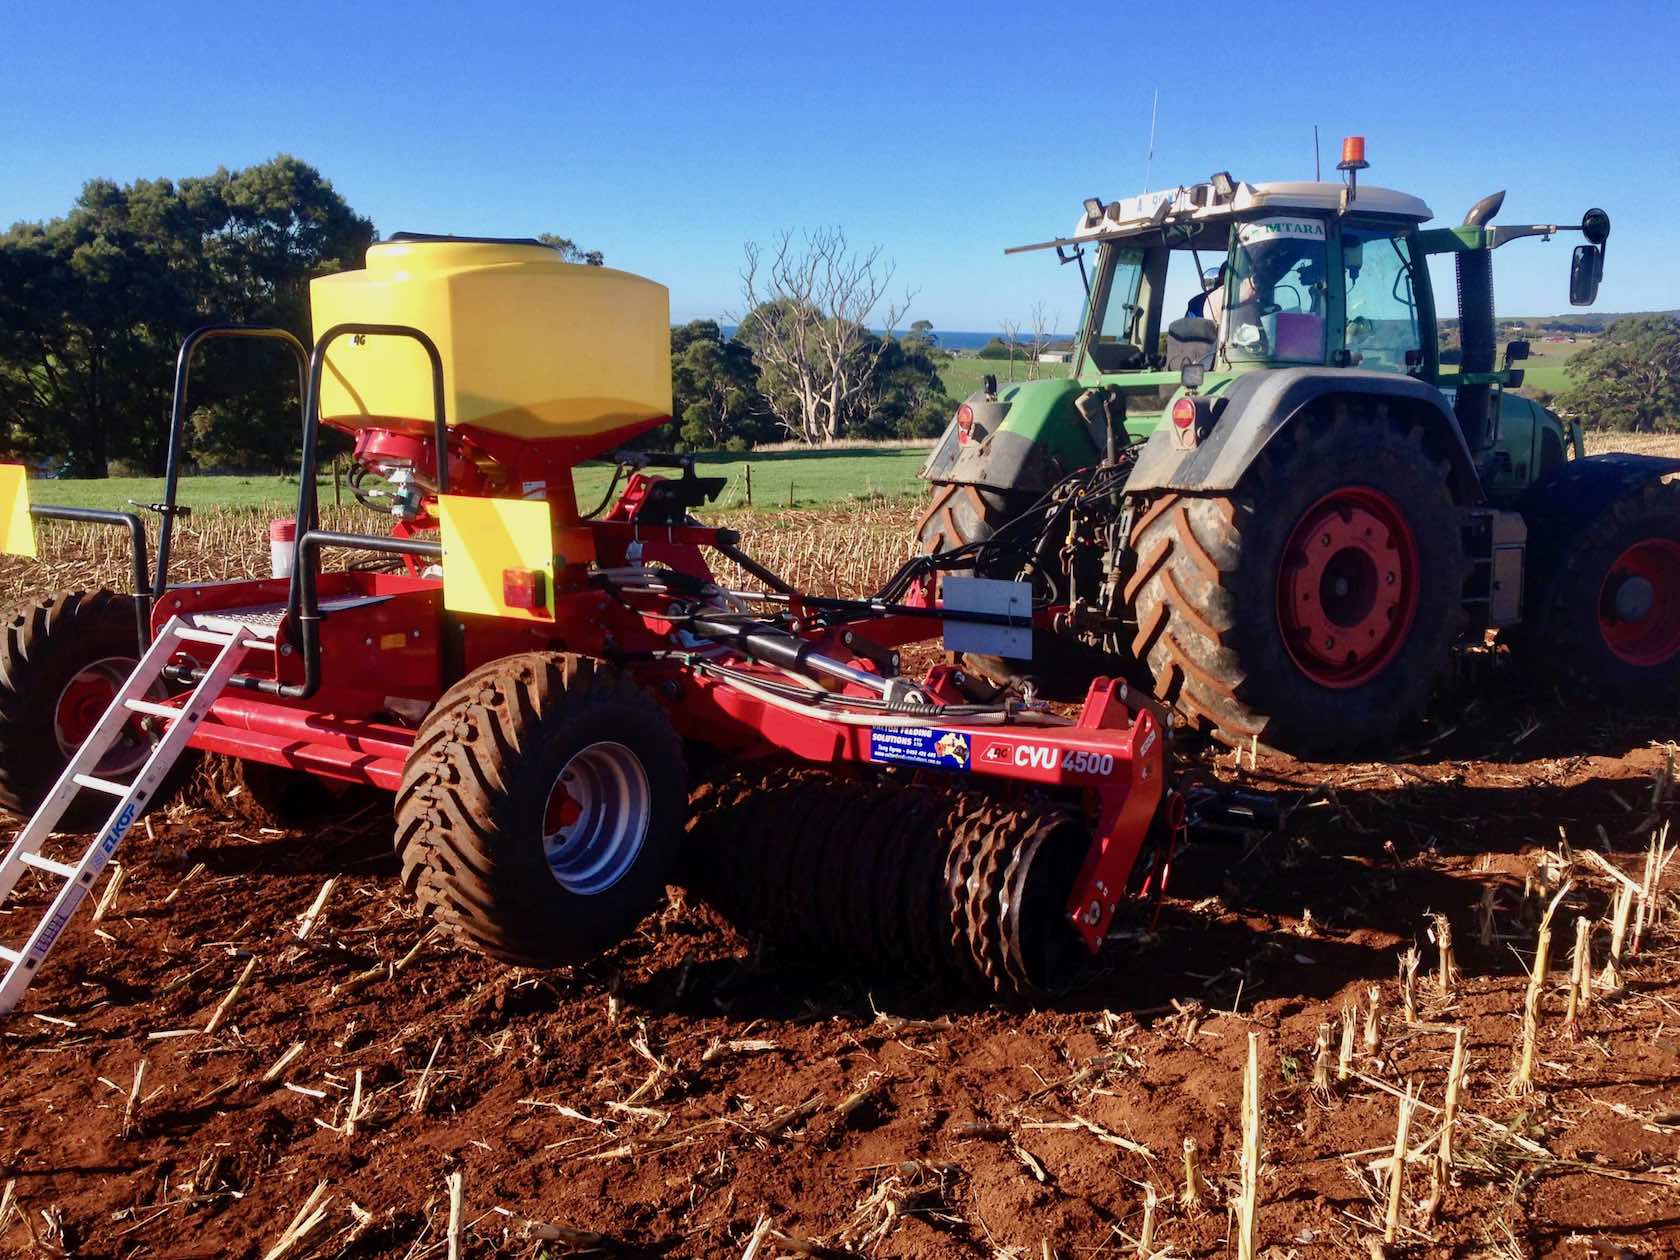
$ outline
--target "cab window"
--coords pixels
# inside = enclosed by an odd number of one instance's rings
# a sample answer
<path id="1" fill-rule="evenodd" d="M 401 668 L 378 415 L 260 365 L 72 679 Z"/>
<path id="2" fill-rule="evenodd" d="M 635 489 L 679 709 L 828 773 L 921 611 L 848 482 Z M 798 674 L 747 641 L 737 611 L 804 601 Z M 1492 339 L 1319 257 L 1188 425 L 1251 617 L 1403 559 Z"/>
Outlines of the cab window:
<path id="1" fill-rule="evenodd" d="M 1325 359 L 1327 248 L 1325 220 L 1301 216 L 1272 216 L 1235 224 L 1219 333 L 1227 362 L 1323 363 Z"/>
<path id="2" fill-rule="evenodd" d="M 1086 347 L 1093 362 L 1102 371 L 1124 370 L 1141 366 L 1141 354 L 1134 343 L 1143 313 L 1139 304 L 1139 294 L 1144 272 L 1144 252 L 1140 249 L 1107 244 L 1104 248 L 1103 273 L 1106 277 L 1106 286 L 1102 293 L 1102 304 L 1087 330 Z"/>
<path id="3" fill-rule="evenodd" d="M 1409 353 L 1415 363 L 1421 362 L 1421 342 L 1413 279 L 1413 262 L 1404 230 L 1344 225 L 1342 233 L 1342 258 L 1346 298 L 1345 346 L 1352 365 L 1370 370 L 1407 372 Z"/>

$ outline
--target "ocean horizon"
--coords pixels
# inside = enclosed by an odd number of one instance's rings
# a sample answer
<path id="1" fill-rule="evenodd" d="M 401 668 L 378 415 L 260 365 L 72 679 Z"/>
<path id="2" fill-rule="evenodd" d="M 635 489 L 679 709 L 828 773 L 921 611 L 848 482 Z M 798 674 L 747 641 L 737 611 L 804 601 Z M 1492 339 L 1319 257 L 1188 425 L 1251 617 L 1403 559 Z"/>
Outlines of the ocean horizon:
<path id="1" fill-rule="evenodd" d="M 995 339 L 1003 340 L 1007 338 L 1003 331 L 989 332 L 935 329 L 931 333 L 937 345 L 949 350 L 979 350 Z M 1071 342 L 1074 334 L 1057 332 L 1050 334 L 1051 340 L 1059 342 Z M 720 328 L 725 337 L 733 337 L 738 326 L 731 324 L 721 324 Z M 1023 340 L 1030 338 L 1030 333 L 1024 331 L 1018 334 Z M 897 335 L 902 337 L 909 329 L 899 329 Z M 873 329 L 878 334 L 883 330 Z"/>

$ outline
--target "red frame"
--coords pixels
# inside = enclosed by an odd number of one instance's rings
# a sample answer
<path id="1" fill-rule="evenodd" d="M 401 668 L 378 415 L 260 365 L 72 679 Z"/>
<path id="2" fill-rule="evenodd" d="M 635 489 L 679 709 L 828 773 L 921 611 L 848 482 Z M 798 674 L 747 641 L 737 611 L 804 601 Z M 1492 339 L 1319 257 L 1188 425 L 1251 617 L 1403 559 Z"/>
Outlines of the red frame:
<path id="1" fill-rule="evenodd" d="M 190 741 L 193 747 L 394 791 L 419 719 L 445 689 L 441 581 L 409 575 L 343 571 L 319 574 L 323 685 L 313 698 L 300 702 L 232 688 L 217 699 Z M 1079 804 L 1092 826 L 1093 840 L 1068 905 L 1070 919 L 1089 949 L 1095 952 L 1125 894 L 1140 851 L 1167 798 L 1163 712 L 1128 695 L 1124 682 L 1097 679 L 1073 725 L 938 723 L 937 731 L 968 752 L 962 770 L 921 769 L 920 773 L 968 773 L 1062 794 Z M 749 757 L 789 756 L 835 767 L 888 764 L 873 732 L 894 727 L 790 711 L 672 660 L 636 661 L 634 657 L 669 647 L 664 595 L 644 593 L 618 597 L 582 582 L 583 564 L 560 570 L 552 623 L 460 616 L 465 669 L 520 651 L 557 650 L 629 658 L 628 667 L 662 700 L 680 734 Z M 630 543 L 642 544 L 642 557 L 697 576 L 711 576 L 701 548 L 718 543 L 717 529 L 641 524 L 636 517 L 652 479 L 636 475 L 608 519 L 577 524 L 566 468 L 566 511 L 557 511 L 557 532 L 588 532 L 591 553 L 609 567 L 623 563 Z M 173 615 L 285 603 L 286 581 L 263 579 L 171 587 L 153 611 L 155 628 Z M 899 615 L 853 625 L 885 650 L 941 634 L 940 620 Z M 279 654 L 251 653 L 251 672 L 293 683 L 303 676 L 299 659 L 286 647 Z M 833 630 L 808 635 L 822 652 L 864 671 L 879 672 L 869 660 L 845 647 Z M 962 701 L 951 666 L 936 666 L 920 685 L 940 700 Z M 732 658 L 730 669 L 769 681 L 786 681 L 779 670 Z M 334 599 L 364 595 L 380 601 L 333 611 Z M 906 602 L 935 607 L 924 584 Z M 203 663 L 209 650 L 193 645 L 183 651 Z"/>

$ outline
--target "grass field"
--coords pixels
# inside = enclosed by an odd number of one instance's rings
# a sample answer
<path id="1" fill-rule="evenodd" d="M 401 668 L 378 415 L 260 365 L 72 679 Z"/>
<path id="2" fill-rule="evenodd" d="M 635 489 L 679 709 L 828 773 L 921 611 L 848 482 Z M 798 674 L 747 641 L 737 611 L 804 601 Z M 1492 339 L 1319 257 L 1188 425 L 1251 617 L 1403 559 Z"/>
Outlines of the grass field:
<path id="1" fill-rule="evenodd" d="M 1530 341 L 1531 349 L 1530 358 L 1520 365 L 1525 371 L 1525 380 L 1521 392 L 1530 396 L 1544 393 L 1559 394 L 1574 384 L 1564 371 L 1570 359 L 1591 344 L 1590 339 L 1574 342 L 1550 343 L 1535 338 Z"/>
<path id="2" fill-rule="evenodd" d="M 823 506 L 859 500 L 888 499 L 919 495 L 923 487 L 915 475 L 929 453 L 924 446 L 891 446 L 832 450 L 758 452 L 750 455 L 702 454 L 697 459 L 699 475 L 727 477 L 728 484 L 716 503 L 722 507 L 748 506 L 748 467 L 751 475 L 751 504 L 756 507 Z M 178 502 L 191 507 L 266 508 L 282 515 L 296 506 L 296 478 L 223 476 L 182 478 Z M 110 478 L 79 480 L 37 480 L 30 483 L 31 502 L 125 510 L 133 503 L 152 503 L 163 495 L 160 478 Z M 589 465 L 576 470 L 575 483 L 580 508 L 590 511 L 605 492 L 613 474 L 610 465 Z M 318 496 L 324 507 L 335 504 L 334 482 L 328 477 L 319 483 Z M 340 493 L 345 505 L 354 502 L 347 485 Z"/>
<path id="3" fill-rule="evenodd" d="M 1589 341 L 1570 343 L 1547 343 L 1536 339 L 1531 341 L 1531 358 L 1521 365 L 1525 371 L 1525 384 L 1521 392 L 1531 396 L 1542 392 L 1558 394 L 1573 384 L 1565 372 L 1566 365 L 1573 356 L 1588 345 Z M 970 355 L 959 356 L 940 368 L 940 376 L 947 396 L 958 403 L 980 387 L 982 378 L 988 372 L 997 375 L 1001 386 L 1009 381 L 1010 364 L 1006 361 L 980 359 Z M 1039 376 L 1043 378 L 1061 378 L 1069 374 L 1071 365 L 1059 364 L 1039 364 Z M 1026 379 L 1026 365 L 1017 359 L 1014 365 L 1014 380 Z"/>
<path id="4" fill-rule="evenodd" d="M 981 387 L 982 377 L 989 373 L 997 376 L 1001 386 L 1010 380 L 1011 365 L 1008 361 L 981 359 L 971 355 L 961 355 L 939 368 L 939 374 L 947 396 L 959 402 Z M 1069 374 L 1071 364 L 1037 364 L 1040 378 L 1061 378 Z M 1018 359 L 1013 364 L 1014 380 L 1026 380 L 1027 364 Z"/>

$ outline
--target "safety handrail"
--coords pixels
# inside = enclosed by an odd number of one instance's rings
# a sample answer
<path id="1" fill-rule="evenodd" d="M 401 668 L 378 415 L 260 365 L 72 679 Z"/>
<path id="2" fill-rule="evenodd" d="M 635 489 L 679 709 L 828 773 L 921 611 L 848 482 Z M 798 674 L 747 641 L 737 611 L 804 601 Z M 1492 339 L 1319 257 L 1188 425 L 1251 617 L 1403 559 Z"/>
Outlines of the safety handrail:
<path id="1" fill-rule="evenodd" d="M 300 408 L 307 428 L 307 399 L 306 390 L 309 356 L 301 341 L 286 329 L 270 326 L 219 323 L 201 326 L 188 334 L 178 351 L 172 400 L 169 441 L 167 449 L 156 571 L 151 587 L 153 600 L 161 599 L 167 586 L 173 524 L 177 513 L 176 500 L 193 357 L 203 342 L 218 338 L 277 340 L 291 349 L 297 361 Z M 142 646 L 149 641 L 149 625 L 142 635 Z"/>

